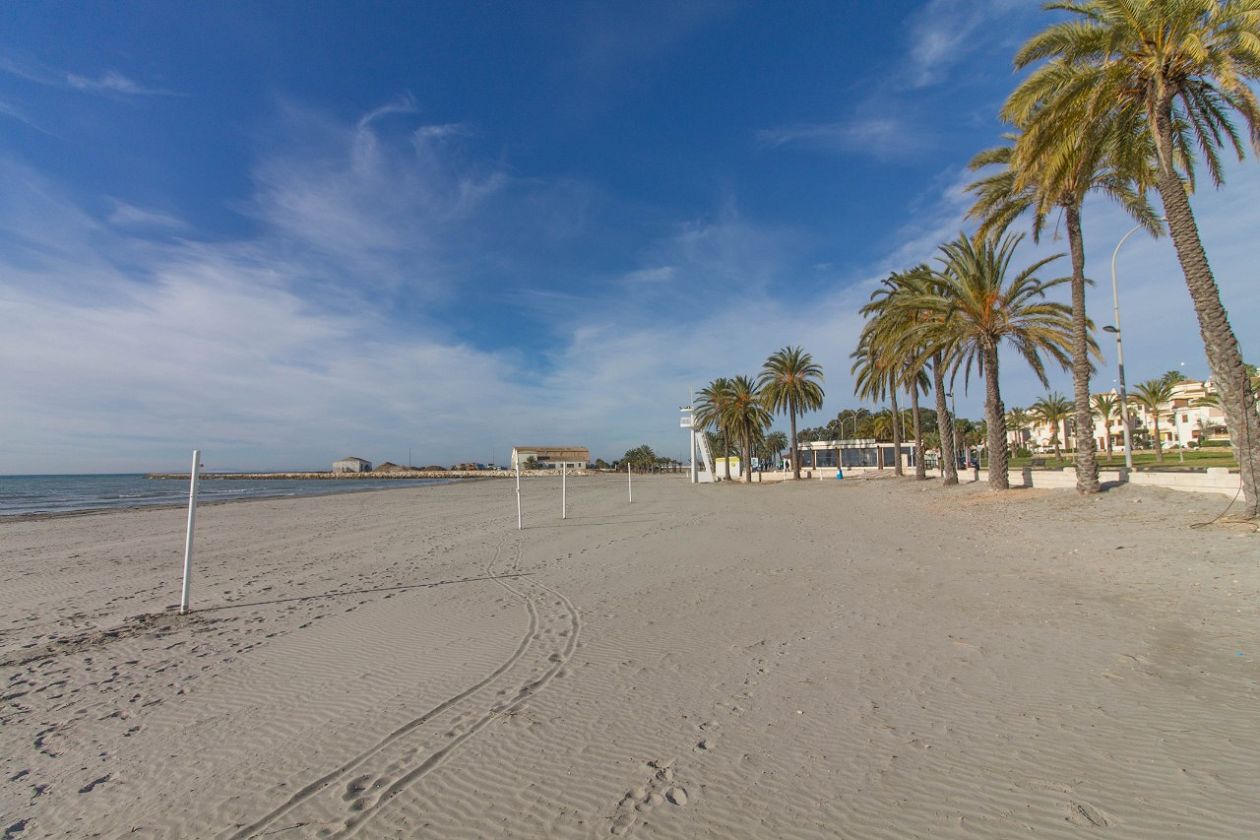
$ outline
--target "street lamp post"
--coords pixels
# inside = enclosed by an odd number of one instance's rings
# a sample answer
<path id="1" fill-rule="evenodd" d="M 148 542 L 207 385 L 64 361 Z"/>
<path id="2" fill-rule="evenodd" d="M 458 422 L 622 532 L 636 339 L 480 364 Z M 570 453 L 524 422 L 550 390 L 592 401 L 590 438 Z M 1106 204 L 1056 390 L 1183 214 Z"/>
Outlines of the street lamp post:
<path id="1" fill-rule="evenodd" d="M 1142 229 L 1143 225 L 1136 225 L 1118 241 L 1111 260 L 1111 274 L 1113 290 L 1113 326 L 1103 326 L 1104 331 L 1115 335 L 1116 339 L 1119 394 L 1123 434 L 1126 469 L 1131 471 L 1133 467 L 1132 442 L 1127 403 L 1127 396 L 1121 327 L 1116 266 L 1120 249 L 1130 236 Z"/>

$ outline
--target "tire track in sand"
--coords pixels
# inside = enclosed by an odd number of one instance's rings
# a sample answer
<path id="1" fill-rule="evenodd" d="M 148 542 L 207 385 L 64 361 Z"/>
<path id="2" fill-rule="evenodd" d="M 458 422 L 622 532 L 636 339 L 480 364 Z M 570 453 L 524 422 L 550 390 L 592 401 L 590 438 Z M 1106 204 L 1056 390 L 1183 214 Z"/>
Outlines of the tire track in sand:
<path id="1" fill-rule="evenodd" d="M 493 575 L 494 566 L 499 562 L 509 537 L 502 538 L 486 567 L 486 576 L 524 603 L 528 616 L 528 628 L 511 656 L 479 681 L 396 728 L 371 747 L 298 790 L 281 805 L 227 837 L 235 840 L 258 836 L 284 816 L 294 822 L 278 830 L 321 825 L 320 836 L 341 838 L 355 835 L 393 799 L 451 756 L 459 747 L 503 714 L 513 713 L 562 671 L 576 649 L 581 626 L 578 611 L 564 595 L 542 583 L 518 578 L 514 586 Z M 523 543 L 517 539 L 511 570 L 519 571 Z M 333 786 L 348 778 L 343 794 L 337 797 Z M 525 679 L 510 672 L 532 669 Z M 452 717 L 445 727 L 427 726 Z M 440 737 L 441 744 L 430 743 Z"/>

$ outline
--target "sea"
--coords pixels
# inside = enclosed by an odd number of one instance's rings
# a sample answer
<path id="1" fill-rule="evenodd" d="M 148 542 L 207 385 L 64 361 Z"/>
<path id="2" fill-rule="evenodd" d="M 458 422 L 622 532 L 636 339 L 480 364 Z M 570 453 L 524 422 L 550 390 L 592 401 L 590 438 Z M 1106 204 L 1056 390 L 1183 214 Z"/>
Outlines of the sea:
<path id="1" fill-rule="evenodd" d="M 91 475 L 20 475 L 0 476 L 0 517 L 77 512 L 175 504 L 187 505 L 189 486 L 187 479 L 151 479 L 142 474 Z M 207 479 L 203 473 L 198 489 L 198 502 L 321 495 L 448 483 L 449 479 L 354 479 L 346 480 L 258 479 Z"/>

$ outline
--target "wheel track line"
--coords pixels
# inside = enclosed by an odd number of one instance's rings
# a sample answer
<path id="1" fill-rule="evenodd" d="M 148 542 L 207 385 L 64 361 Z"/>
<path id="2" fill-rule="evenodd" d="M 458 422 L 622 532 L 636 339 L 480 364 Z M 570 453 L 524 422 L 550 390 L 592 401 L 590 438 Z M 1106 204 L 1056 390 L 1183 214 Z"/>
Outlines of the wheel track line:
<path id="1" fill-rule="evenodd" d="M 458 703 L 479 691 L 511 668 L 525 655 L 538 630 L 538 613 L 532 601 L 496 578 L 495 582 L 522 598 L 525 602 L 529 616 L 529 626 L 516 650 L 509 659 L 476 684 L 449 698 L 418 717 L 407 722 L 384 737 L 373 746 L 357 755 L 349 761 L 296 791 L 288 800 L 259 819 L 229 835 L 229 840 L 244 840 L 257 835 L 260 831 L 340 778 L 358 767 L 400 739 Z M 500 541 L 486 569 L 489 576 L 507 540 L 506 536 Z M 519 563 L 519 543 L 517 549 L 517 563 Z"/>
<path id="2" fill-rule="evenodd" d="M 560 592 L 538 581 L 530 580 L 529 583 L 558 598 L 569 615 L 570 623 L 569 637 L 558 661 L 536 680 L 523 686 L 516 700 L 494 706 L 489 712 L 449 743 L 432 754 L 385 789 L 369 809 L 365 809 L 353 823 L 331 837 L 335 839 L 355 837 L 379 813 L 381 808 L 410 786 L 438 767 L 460 746 L 501 715 L 515 711 L 545 688 L 567 664 L 575 653 L 581 628 L 580 614 L 570 600 Z M 496 578 L 496 582 L 528 601 L 528 597 Z M 513 569 L 518 571 L 521 554 L 519 544 Z"/>

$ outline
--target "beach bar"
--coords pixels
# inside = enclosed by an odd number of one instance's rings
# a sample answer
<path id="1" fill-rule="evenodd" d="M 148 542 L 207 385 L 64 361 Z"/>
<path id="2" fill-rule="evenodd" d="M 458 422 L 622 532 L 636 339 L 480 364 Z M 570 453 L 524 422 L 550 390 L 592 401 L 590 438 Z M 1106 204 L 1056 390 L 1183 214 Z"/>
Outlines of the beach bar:
<path id="1" fill-rule="evenodd" d="M 893 469 L 897 456 L 895 444 L 866 439 L 816 441 L 799 444 L 797 452 L 802 470 L 833 470 L 838 466 L 844 469 L 867 470 Z M 903 468 L 912 469 L 915 463 L 913 443 L 902 443 L 900 456 Z"/>

